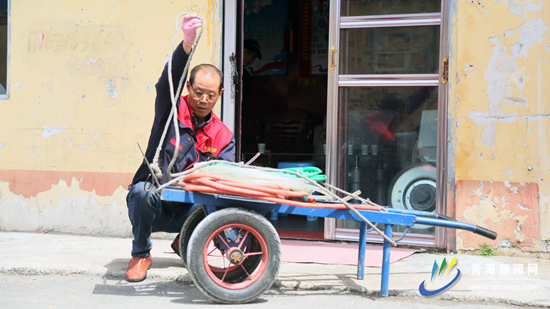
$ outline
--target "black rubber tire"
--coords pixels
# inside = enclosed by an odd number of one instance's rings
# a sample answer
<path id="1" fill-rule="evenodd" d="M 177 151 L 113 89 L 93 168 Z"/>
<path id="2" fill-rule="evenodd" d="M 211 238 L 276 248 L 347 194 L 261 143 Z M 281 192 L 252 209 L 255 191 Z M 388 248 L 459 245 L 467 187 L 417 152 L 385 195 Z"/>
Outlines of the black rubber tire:
<path id="1" fill-rule="evenodd" d="M 209 215 L 199 223 L 192 235 L 188 245 L 187 260 L 188 270 L 195 285 L 209 298 L 220 303 L 247 303 L 257 298 L 271 287 L 278 273 L 281 262 L 281 246 L 279 236 L 272 224 L 264 217 L 252 211 L 234 208 L 226 208 Z M 251 283 L 246 283 L 247 277 L 242 278 L 237 270 L 231 271 L 232 280 L 225 279 L 220 285 L 211 278 L 205 268 L 204 253 L 208 241 L 217 230 L 230 224 L 238 224 L 245 225 L 247 229 L 255 231 L 263 240 L 267 254 L 260 257 L 259 262 L 249 258 L 242 263 L 256 280 Z M 222 284 L 244 284 L 244 287 L 231 286 L 231 288 L 222 286 Z M 251 239 L 251 252 L 257 249 Z M 258 240 L 259 251 L 263 251 Z M 249 265 L 244 264 L 250 259 Z M 265 264 L 260 263 L 265 259 Z"/>
<path id="2" fill-rule="evenodd" d="M 193 232 L 196 227 L 206 216 L 202 206 L 193 210 L 184 223 L 181 229 L 179 236 L 179 255 L 185 267 L 187 267 L 187 249 L 189 241 Z"/>

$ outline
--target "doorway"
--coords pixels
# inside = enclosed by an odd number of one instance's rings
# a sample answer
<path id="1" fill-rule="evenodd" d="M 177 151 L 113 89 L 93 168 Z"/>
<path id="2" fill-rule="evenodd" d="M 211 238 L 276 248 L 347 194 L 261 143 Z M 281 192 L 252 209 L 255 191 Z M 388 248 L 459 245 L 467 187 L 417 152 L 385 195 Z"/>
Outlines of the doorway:
<path id="1" fill-rule="evenodd" d="M 241 161 L 247 162 L 259 151 L 263 154 L 251 164 L 276 168 L 303 167 L 318 167 L 324 172 L 326 163 L 325 159 L 327 98 L 329 1 L 303 0 L 299 1 L 279 0 L 265 1 L 243 0 L 242 19 L 242 99 L 240 124 L 241 128 Z M 324 239 L 324 218 L 289 215 L 269 214 L 269 218 L 282 237 Z"/>

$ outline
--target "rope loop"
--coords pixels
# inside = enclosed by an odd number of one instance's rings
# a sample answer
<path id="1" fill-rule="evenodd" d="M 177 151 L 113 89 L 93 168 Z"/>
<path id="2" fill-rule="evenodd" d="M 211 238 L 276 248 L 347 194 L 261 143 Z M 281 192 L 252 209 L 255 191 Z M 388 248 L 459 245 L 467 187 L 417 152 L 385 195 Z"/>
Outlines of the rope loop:
<path id="1" fill-rule="evenodd" d="M 158 164 L 158 162 L 150 164 L 151 169 L 152 169 L 155 174 L 155 176 L 157 179 L 161 179 L 162 177 L 162 172 Z"/>
<path id="2" fill-rule="evenodd" d="M 173 52 L 175 48 L 179 31 L 180 21 L 179 23 L 180 18 L 190 13 L 180 13 L 175 20 L 175 33 L 172 44 L 168 66 L 168 73 L 170 90 L 170 94 L 172 106 L 170 114 L 166 123 L 165 127 L 154 156 L 151 166 L 155 172 L 155 176 L 160 180 L 162 177 L 162 171 L 159 166 L 158 162 L 163 143 L 170 125 L 170 118 L 174 125 L 176 141 L 174 154 L 168 168 L 168 175 L 173 178 L 171 171 L 177 159 L 180 142 L 180 136 L 178 130 L 177 107 L 178 99 L 183 87 L 184 82 L 186 78 L 189 67 L 197 45 L 202 35 L 203 30 L 205 26 L 204 19 L 197 15 L 197 16 L 201 21 L 202 25 L 193 45 L 181 77 L 178 86 L 176 93 L 174 93 L 174 88 L 172 76 L 172 66 Z"/>

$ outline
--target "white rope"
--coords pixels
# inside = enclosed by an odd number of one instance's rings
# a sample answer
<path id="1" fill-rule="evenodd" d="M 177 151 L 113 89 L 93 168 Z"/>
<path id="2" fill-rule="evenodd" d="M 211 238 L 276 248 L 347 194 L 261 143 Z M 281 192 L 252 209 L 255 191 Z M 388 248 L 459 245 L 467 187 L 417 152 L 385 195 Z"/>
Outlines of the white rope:
<path id="1" fill-rule="evenodd" d="M 193 45 L 179 83 L 176 94 L 174 94 L 174 86 L 172 80 L 172 66 L 173 52 L 175 48 L 180 26 L 179 19 L 190 13 L 181 13 L 176 17 L 175 24 L 175 33 L 172 44 L 168 66 L 168 74 L 172 107 L 166 123 L 165 127 L 154 156 L 153 161 L 150 165 L 158 180 L 162 179 L 162 171 L 159 166 L 158 162 L 163 143 L 167 133 L 170 122 L 170 118 L 172 118 L 176 137 L 176 142 L 174 154 L 168 168 L 168 175 L 172 178 L 171 170 L 177 159 L 180 142 L 179 128 L 177 116 L 177 102 L 183 86 L 186 74 L 188 70 L 194 53 L 203 31 L 204 27 L 204 21 L 201 17 L 197 16 L 201 21 L 202 25 Z"/>

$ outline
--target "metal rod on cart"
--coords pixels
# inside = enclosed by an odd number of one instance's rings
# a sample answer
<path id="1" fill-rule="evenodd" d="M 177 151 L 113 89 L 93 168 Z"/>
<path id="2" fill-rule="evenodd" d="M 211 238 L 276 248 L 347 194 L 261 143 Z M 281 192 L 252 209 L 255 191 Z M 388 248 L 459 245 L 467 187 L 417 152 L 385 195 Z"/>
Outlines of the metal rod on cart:
<path id="1" fill-rule="evenodd" d="M 371 222 L 358 212 L 355 208 L 339 197 L 335 194 L 327 190 L 326 192 L 327 192 L 332 196 L 339 201 L 344 204 L 351 210 L 366 223 L 369 227 L 373 229 L 384 238 L 384 241 L 388 241 L 391 245 L 396 246 L 397 246 L 396 242 L 392 239 L 383 233 Z M 381 209 L 387 209 L 383 207 L 374 203 L 369 200 L 366 200 L 362 199 L 368 204 L 373 204 L 381 207 Z M 328 187 L 342 191 L 344 190 L 342 190 L 330 185 L 328 185 Z M 343 191 L 349 195 L 351 193 Z M 325 185 L 327 185 L 326 182 Z"/>
<path id="2" fill-rule="evenodd" d="M 383 237 L 385 242 L 387 241 L 388 242 L 394 246 L 396 246 L 397 245 L 394 240 L 389 237 L 383 233 L 371 222 L 367 219 L 358 211 L 352 206 L 346 202 L 341 198 L 331 192 L 330 193 L 332 196 L 345 205 L 359 217 L 371 228 L 373 229 Z"/>
<path id="3" fill-rule="evenodd" d="M 383 207 L 384 211 L 385 211 L 386 206 L 382 206 L 377 204 L 373 202 L 368 199 L 365 199 L 361 197 L 357 194 L 357 191 L 352 193 L 350 193 L 339 188 L 326 183 L 323 185 L 338 192 L 345 194 L 349 195 L 348 196 L 348 197 L 343 199 L 346 201 L 351 197 L 357 199 L 366 204 Z M 359 193 L 360 195 L 360 190 Z"/>

